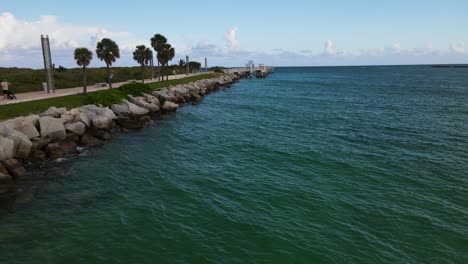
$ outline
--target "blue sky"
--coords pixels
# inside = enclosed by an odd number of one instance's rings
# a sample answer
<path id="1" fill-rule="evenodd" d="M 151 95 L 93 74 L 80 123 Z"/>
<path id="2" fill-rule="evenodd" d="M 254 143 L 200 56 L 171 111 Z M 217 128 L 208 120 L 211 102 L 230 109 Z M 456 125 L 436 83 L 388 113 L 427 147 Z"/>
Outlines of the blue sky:
<path id="1" fill-rule="evenodd" d="M 200 62 L 205 55 L 211 64 L 230 66 L 242 65 L 251 59 L 258 63 L 290 66 L 317 65 L 421 64 L 434 63 L 468 63 L 468 1 L 449 0 L 445 1 L 332 1 L 246 1 L 172 1 L 164 4 L 159 1 L 58 1 L 46 0 L 40 1 L 0 0 L 0 34 L 8 37 L 0 39 L 0 66 L 41 67 L 39 34 L 47 34 L 51 37 L 54 63 L 69 67 L 73 66 L 72 51 L 78 46 L 85 46 L 94 49 L 96 40 L 105 37 L 112 37 L 122 48 L 122 58 L 115 65 L 134 65 L 130 54 L 136 44 L 149 44 L 149 38 L 156 33 L 163 33 L 176 48 L 176 59 L 189 55 Z M 103 64 L 95 59 L 92 66 L 99 66 Z"/>

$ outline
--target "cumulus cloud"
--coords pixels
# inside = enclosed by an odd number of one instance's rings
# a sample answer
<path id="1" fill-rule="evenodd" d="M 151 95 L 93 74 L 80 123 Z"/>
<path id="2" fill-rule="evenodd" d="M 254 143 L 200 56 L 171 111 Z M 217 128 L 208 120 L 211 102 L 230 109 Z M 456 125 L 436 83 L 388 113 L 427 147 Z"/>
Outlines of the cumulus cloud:
<path id="1" fill-rule="evenodd" d="M 450 50 L 454 53 L 461 54 L 465 54 L 466 50 L 465 49 L 465 43 L 463 42 L 452 42 L 450 45 Z"/>
<path id="2" fill-rule="evenodd" d="M 328 56 L 332 56 L 337 54 L 337 52 L 334 46 L 334 43 L 330 40 L 328 40 L 325 42 L 323 54 Z"/>
<path id="3" fill-rule="evenodd" d="M 41 67 L 42 59 L 40 36 L 42 34 L 49 36 L 53 57 L 56 62 L 61 63 L 65 62 L 65 55 L 70 64 L 74 63 L 70 58 L 74 48 L 84 46 L 94 50 L 96 42 L 104 37 L 108 37 L 114 39 L 119 45 L 124 52 L 128 49 L 134 49 L 137 43 L 132 35 L 127 32 L 119 32 L 113 31 L 103 28 L 61 23 L 57 17 L 53 16 L 41 16 L 38 20 L 28 21 L 16 18 L 12 13 L 6 12 L 0 14 L 0 54 L 0 63 L 3 62 L 12 66 L 24 66 Z M 14 61 L 17 64 L 11 65 Z"/>
<path id="4" fill-rule="evenodd" d="M 237 34 L 238 28 L 236 27 L 232 27 L 234 28 L 229 29 L 227 33 L 225 34 L 225 38 L 227 45 L 228 48 L 231 49 L 238 49 L 240 46 L 240 44 L 238 40 L 237 39 Z"/>

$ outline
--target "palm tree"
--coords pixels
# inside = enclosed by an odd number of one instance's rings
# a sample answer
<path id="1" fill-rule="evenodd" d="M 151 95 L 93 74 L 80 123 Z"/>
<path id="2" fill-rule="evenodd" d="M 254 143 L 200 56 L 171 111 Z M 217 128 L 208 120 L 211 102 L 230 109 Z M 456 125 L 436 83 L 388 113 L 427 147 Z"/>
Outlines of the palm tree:
<path id="1" fill-rule="evenodd" d="M 133 58 L 141 65 L 142 69 L 142 83 L 144 83 L 144 66 L 148 64 L 151 61 L 152 57 L 152 52 L 150 48 L 148 48 L 144 45 L 138 45 L 133 53 Z"/>
<path id="2" fill-rule="evenodd" d="M 161 59 L 162 59 L 162 55 L 164 48 L 164 46 L 167 42 L 167 38 L 160 34 L 155 34 L 151 39 L 151 45 L 157 54 L 158 67 L 159 71 L 159 78 L 161 78 L 161 68 L 158 66 L 164 67 L 164 66 Z"/>
<path id="3" fill-rule="evenodd" d="M 96 50 L 96 54 L 98 58 L 106 63 L 107 71 L 107 75 L 108 83 L 111 90 L 112 88 L 110 69 L 110 66 L 112 66 L 112 63 L 116 61 L 116 59 L 120 58 L 120 53 L 118 45 L 112 40 L 107 38 L 103 38 L 100 42 L 97 43 Z"/>
<path id="4" fill-rule="evenodd" d="M 74 58 L 76 61 L 77 65 L 82 66 L 83 72 L 83 93 L 86 94 L 87 92 L 86 73 L 86 68 L 90 63 L 92 59 L 92 52 L 86 48 L 82 47 L 84 48 L 79 48 L 75 49 L 74 54 Z"/>
<path id="5" fill-rule="evenodd" d="M 167 67 L 170 60 L 171 62 L 174 57 L 175 55 L 175 50 L 169 43 L 169 47 L 167 51 L 166 61 L 165 62 Z M 169 74 L 167 71 L 167 79 L 168 81 Z"/>
<path id="6" fill-rule="evenodd" d="M 163 44 L 162 44 L 158 52 L 157 57 L 163 67 L 168 66 L 168 62 L 172 60 L 175 55 L 175 50 L 169 43 L 165 43 Z M 167 78 L 166 78 L 168 81 L 168 77 L 169 73 L 168 72 L 166 67 L 164 72 L 163 70 L 163 76 L 165 75 Z M 165 78 L 161 79 L 164 80 L 164 79 Z"/>
<path id="7" fill-rule="evenodd" d="M 179 61 L 179 65 L 177 65 L 181 68 L 184 68 L 185 66 L 185 61 L 181 59 Z"/>

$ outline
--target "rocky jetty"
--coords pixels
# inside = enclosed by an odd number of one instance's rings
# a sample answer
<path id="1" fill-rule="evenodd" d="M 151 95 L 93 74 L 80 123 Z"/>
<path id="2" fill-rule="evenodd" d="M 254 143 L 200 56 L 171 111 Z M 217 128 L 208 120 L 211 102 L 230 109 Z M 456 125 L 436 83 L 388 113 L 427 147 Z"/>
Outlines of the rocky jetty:
<path id="1" fill-rule="evenodd" d="M 228 86 L 240 78 L 234 74 L 226 74 L 218 78 L 201 80 L 196 82 L 164 88 L 141 96 L 130 96 L 120 103 L 105 107 L 93 105 L 86 105 L 68 110 L 64 108 L 51 107 L 46 111 L 38 115 L 32 115 L 8 120 L 0 123 L 0 194 L 8 192 L 14 184 L 15 180 L 28 174 L 23 165 L 27 162 L 36 162 L 61 159 L 65 154 L 78 152 L 79 147 L 94 147 L 102 145 L 106 141 L 111 139 L 116 132 L 133 130 L 142 128 L 151 124 L 162 115 L 176 112 L 180 104 L 197 103 L 206 95 L 217 90 L 221 87 Z"/>

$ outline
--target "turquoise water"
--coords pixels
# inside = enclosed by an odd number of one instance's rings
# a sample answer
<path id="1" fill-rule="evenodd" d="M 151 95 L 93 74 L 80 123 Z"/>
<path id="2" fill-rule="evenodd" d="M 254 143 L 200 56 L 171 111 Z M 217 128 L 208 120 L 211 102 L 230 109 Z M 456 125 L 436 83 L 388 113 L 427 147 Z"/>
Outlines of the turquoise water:
<path id="1" fill-rule="evenodd" d="M 468 263 L 468 69 L 417 67 L 339 67 L 335 68 L 281 68 L 265 79 L 243 80 L 230 88 L 208 96 L 199 105 L 182 107 L 176 115 L 167 116 L 150 128 L 120 135 L 100 149 L 90 151 L 84 156 L 36 172 L 26 185 L 35 195 L 24 195 L 5 213 L 0 216 L 0 263 L 99 263 L 103 262 L 140 263 L 234 263 L 257 262 L 292 263 Z"/>

